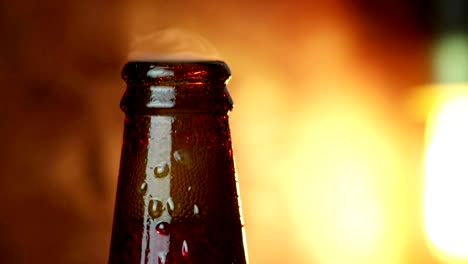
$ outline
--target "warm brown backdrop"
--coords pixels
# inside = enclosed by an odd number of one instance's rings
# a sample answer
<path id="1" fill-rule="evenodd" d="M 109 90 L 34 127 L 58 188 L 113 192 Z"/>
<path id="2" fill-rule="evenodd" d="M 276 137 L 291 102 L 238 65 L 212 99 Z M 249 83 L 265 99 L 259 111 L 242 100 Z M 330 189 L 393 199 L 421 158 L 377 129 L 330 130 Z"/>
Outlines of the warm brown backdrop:
<path id="1" fill-rule="evenodd" d="M 392 186 L 382 197 L 383 203 L 389 202 L 389 215 L 400 222 L 389 226 L 397 235 L 390 238 L 389 254 L 401 255 L 401 259 L 390 263 L 432 263 L 421 237 L 418 217 L 419 165 L 422 146 L 422 126 L 410 119 L 405 102 L 411 87 L 429 81 L 427 57 L 429 38 L 424 6 L 417 1 L 299 1 L 140 1 L 42 0 L 2 0 L 0 4 L 0 75 L 2 86 L 0 99 L 2 148 L 0 160 L 0 258 L 2 263 L 106 263 L 120 150 L 123 115 L 117 107 L 124 88 L 120 73 L 133 34 L 145 34 L 167 27 L 178 27 L 203 35 L 216 47 L 232 69 L 233 77 L 230 88 L 236 104 L 231 120 L 232 131 L 242 194 L 251 262 L 257 264 L 296 263 L 335 263 L 340 260 L 321 252 L 321 244 L 335 243 L 322 237 L 328 229 L 322 226 L 330 216 L 322 211 L 333 198 L 314 197 L 322 186 L 335 186 L 332 170 L 334 155 L 340 156 L 340 145 L 347 145 L 342 159 L 348 159 L 355 149 L 364 151 L 363 157 L 376 156 L 377 164 L 370 164 L 370 171 L 389 180 L 376 186 Z"/>

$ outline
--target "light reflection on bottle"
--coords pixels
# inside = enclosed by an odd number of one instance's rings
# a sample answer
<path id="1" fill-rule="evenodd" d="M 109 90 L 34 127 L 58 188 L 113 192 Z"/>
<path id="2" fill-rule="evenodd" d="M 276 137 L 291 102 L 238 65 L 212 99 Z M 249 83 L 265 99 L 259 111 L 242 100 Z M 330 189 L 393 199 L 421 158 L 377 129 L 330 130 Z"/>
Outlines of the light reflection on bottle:
<path id="1" fill-rule="evenodd" d="M 142 240 L 142 251 L 141 264 L 152 263 L 166 263 L 166 258 L 169 251 L 170 240 L 169 229 L 170 223 L 172 218 L 170 212 L 175 208 L 170 193 L 171 175 L 171 153 L 172 143 L 171 134 L 173 118 L 168 116 L 151 116 L 150 133 L 154 139 L 149 143 L 148 150 L 148 158 L 146 170 L 147 193 L 148 195 L 145 199 L 145 205 L 144 234 L 148 237 Z"/>

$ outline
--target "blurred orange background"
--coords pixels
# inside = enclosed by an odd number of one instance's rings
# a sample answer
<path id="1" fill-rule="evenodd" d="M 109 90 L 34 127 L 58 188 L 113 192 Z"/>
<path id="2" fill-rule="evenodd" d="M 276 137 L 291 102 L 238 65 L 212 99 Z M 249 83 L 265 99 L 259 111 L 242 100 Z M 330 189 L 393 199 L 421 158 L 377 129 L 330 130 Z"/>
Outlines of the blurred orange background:
<path id="1" fill-rule="evenodd" d="M 431 43 L 427 6 L 423 1 L 359 0 L 305 1 L 301 0 L 283 1 L 145 1 L 6 0 L 0 3 L 0 22 L 1 46 L 0 75 L 3 86 L 0 105 L 3 118 L 0 132 L 2 137 L 0 192 L 0 258 L 2 263 L 107 263 L 124 116 L 118 106 L 125 87 L 120 75 L 132 38 L 167 28 L 179 28 L 202 35 L 215 46 L 221 56 L 230 66 L 233 77 L 229 85 L 236 106 L 230 116 L 246 228 L 250 262 L 257 264 L 295 263 L 340 264 L 420 264 L 442 263 L 427 246 L 423 229 L 422 208 L 424 136 L 424 123 L 416 119 L 408 100 L 415 87 L 431 81 L 429 50 Z"/>

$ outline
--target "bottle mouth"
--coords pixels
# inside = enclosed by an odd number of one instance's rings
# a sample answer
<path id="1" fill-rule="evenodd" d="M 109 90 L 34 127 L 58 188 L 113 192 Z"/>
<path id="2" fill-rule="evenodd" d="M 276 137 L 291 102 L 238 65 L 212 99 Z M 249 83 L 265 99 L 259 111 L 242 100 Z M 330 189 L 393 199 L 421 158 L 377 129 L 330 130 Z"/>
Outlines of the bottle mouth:
<path id="1" fill-rule="evenodd" d="M 226 63 L 222 61 L 131 61 L 124 65 L 122 72 L 122 77 L 125 81 L 127 85 L 127 89 L 121 101 L 121 108 L 125 113 L 148 114 L 157 114 L 181 112 L 202 113 L 226 113 L 233 108 L 233 103 L 228 91 L 226 85 L 230 77 L 230 70 Z"/>
<path id="2" fill-rule="evenodd" d="M 130 61 L 123 66 L 122 77 L 128 84 L 142 83 L 155 84 L 186 83 L 197 82 L 222 83 L 227 83 L 231 75 L 230 69 L 225 62 L 215 60 L 211 61 L 189 60 L 167 60 L 163 61 Z"/>
<path id="3" fill-rule="evenodd" d="M 205 55 L 189 52 L 173 52 L 166 54 L 152 54 L 151 52 L 133 51 L 128 56 L 128 61 L 143 62 L 201 62 L 208 61 L 206 62 L 215 61 L 221 61 L 217 56 L 213 56 Z"/>

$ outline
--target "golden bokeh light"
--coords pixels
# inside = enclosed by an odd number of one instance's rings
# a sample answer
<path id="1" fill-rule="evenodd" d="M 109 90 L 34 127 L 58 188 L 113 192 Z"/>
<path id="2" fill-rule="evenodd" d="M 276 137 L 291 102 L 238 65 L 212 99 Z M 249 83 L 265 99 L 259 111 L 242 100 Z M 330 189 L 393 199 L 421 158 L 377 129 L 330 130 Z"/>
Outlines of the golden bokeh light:
<path id="1" fill-rule="evenodd" d="M 301 230 L 302 240 L 307 241 L 306 247 L 315 253 L 319 263 L 337 264 L 342 263 L 401 263 L 402 248 L 405 238 L 406 223 L 401 214 L 406 206 L 403 200 L 404 194 L 398 197 L 404 187 L 398 185 L 401 175 L 398 171 L 396 150 L 387 140 L 388 136 L 381 125 L 371 122 L 368 114 L 356 106 L 344 105 L 314 122 L 318 127 L 305 129 L 305 137 L 300 138 L 304 144 L 296 151 L 291 168 L 295 183 L 290 190 L 291 200 L 291 208 L 298 230 Z M 351 109 L 356 110 L 353 114 L 346 113 Z"/>
<path id="2" fill-rule="evenodd" d="M 456 85 L 448 87 L 442 86 L 435 89 L 443 89 L 430 114 L 427 122 L 426 143 L 425 168 L 424 215 L 426 233 L 428 241 L 434 253 L 442 259 L 451 263 L 468 263 L 468 211 L 467 207 L 468 201 L 468 164 L 468 85 Z"/>

